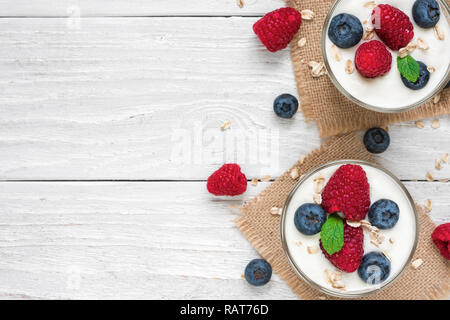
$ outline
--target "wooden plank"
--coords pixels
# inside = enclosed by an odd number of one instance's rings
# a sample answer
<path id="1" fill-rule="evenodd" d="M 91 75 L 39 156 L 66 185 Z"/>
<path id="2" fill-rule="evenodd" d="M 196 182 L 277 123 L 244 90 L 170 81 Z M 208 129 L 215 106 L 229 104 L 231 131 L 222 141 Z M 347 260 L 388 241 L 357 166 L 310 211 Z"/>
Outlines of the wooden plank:
<path id="1" fill-rule="evenodd" d="M 286 6 L 284 0 L 244 0 L 244 7 L 240 8 L 237 4 L 237 0 L 191 0 L 187 2 L 183 0 L 153 0 L 149 1 L 141 0 L 98 0 L 94 1 L 86 0 L 60 0 L 56 1 L 48 0 L 35 0 L 31 3 L 25 0 L 0 0 L 0 15 L 20 17 L 27 16 L 54 16 L 61 17 L 77 15 L 86 16 L 249 16 L 262 15 L 277 8 Z"/>
<path id="2" fill-rule="evenodd" d="M 224 162 L 239 162 L 249 178 L 269 174 L 276 177 L 299 158 L 321 144 L 314 123 L 306 123 L 300 111 L 293 120 L 282 120 L 273 115 L 272 106 L 274 98 L 281 93 L 297 94 L 288 49 L 274 54 L 264 49 L 250 29 L 256 18 L 95 18 L 83 19 L 78 30 L 64 19 L 0 19 L 0 155 L 0 180 L 19 179 L 124 179 L 203 180 Z M 431 120 L 427 120 L 425 129 L 420 130 L 410 123 L 391 126 L 392 144 L 389 151 L 378 157 L 379 161 L 402 179 L 425 179 L 426 172 L 433 169 L 435 158 L 450 150 L 450 117 L 441 118 L 441 128 L 435 130 L 430 127 Z M 450 178 L 450 165 L 435 174 L 437 178 Z M 221 132 L 220 127 L 227 118 L 232 122 L 231 130 Z"/>
<path id="3" fill-rule="evenodd" d="M 133 298 L 240 299 L 294 299 L 294 295 L 283 281 L 276 275 L 268 286 L 260 288 L 249 287 L 241 278 L 246 262 L 259 256 L 234 225 L 233 221 L 239 214 L 227 205 L 239 205 L 255 196 L 268 185 L 264 182 L 255 187 L 250 187 L 245 195 L 231 199 L 215 198 L 206 193 L 204 182 L 159 182 L 133 183 L 79 182 L 75 183 L 35 182 L 0 182 L 0 255 L 0 298 Z M 448 215 L 450 183 L 410 182 L 406 186 L 420 204 L 430 198 L 433 202 L 432 218 L 438 223 L 448 222 Z"/>

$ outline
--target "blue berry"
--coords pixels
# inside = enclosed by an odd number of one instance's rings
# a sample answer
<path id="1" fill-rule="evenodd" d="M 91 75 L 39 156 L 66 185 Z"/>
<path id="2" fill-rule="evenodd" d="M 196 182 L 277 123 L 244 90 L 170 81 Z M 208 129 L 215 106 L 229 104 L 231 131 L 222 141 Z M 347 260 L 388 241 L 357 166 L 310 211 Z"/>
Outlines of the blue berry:
<path id="1" fill-rule="evenodd" d="M 399 213 L 400 213 L 398 205 L 394 201 L 386 199 L 380 199 L 371 205 L 369 211 L 368 216 L 370 223 L 380 229 L 389 229 L 395 226 L 399 219 Z"/>
<path id="2" fill-rule="evenodd" d="M 298 102 L 297 98 L 289 94 L 282 94 L 275 99 L 273 107 L 275 112 L 279 117 L 288 119 L 293 117 L 296 112 L 297 112 L 298 108 Z"/>
<path id="3" fill-rule="evenodd" d="M 450 86 L 450 80 L 445 87 L 445 89 L 449 88 Z"/>
<path id="4" fill-rule="evenodd" d="M 381 153 L 385 151 L 389 146 L 390 142 L 390 137 L 389 135 L 384 129 L 380 128 L 370 128 L 365 134 L 363 139 L 364 143 L 364 144 L 367 150 L 372 153 Z"/>
<path id="5" fill-rule="evenodd" d="M 345 13 L 334 16 L 328 28 L 328 35 L 331 41 L 337 46 L 341 48 L 349 48 L 354 46 L 359 43 L 363 36 L 363 29 L 362 25 L 360 21 L 356 16 Z"/>
<path id="6" fill-rule="evenodd" d="M 294 223 L 298 231 L 306 235 L 313 235 L 319 233 L 323 224 L 324 224 L 327 218 L 327 215 L 323 208 L 316 204 L 308 203 L 300 206 L 296 211 L 294 217 Z"/>
<path id="7" fill-rule="evenodd" d="M 364 255 L 362 259 L 361 263 L 358 269 L 358 274 L 361 279 L 365 282 L 369 284 L 379 284 L 386 280 L 390 273 L 391 265 L 389 260 L 383 253 L 379 252 L 371 252 Z"/>
<path id="8" fill-rule="evenodd" d="M 427 84 L 429 80 L 430 76 L 430 72 L 427 70 L 427 66 L 422 62 L 418 61 L 420 69 L 420 73 L 419 77 L 416 82 L 412 82 L 408 80 L 401 75 L 401 78 L 405 86 L 413 90 L 418 90 L 424 88 Z"/>
<path id="9" fill-rule="evenodd" d="M 425 28 L 431 28 L 435 26 L 438 22 L 440 18 L 440 9 L 439 5 L 436 0 L 418 0 L 414 3 L 412 12 L 414 20 L 420 27 Z"/>
<path id="10" fill-rule="evenodd" d="M 272 268 L 270 264 L 266 260 L 262 259 L 254 259 L 247 264 L 245 271 L 245 278 L 250 285 L 258 286 L 262 286 L 269 282 L 271 278 L 272 272 Z"/>

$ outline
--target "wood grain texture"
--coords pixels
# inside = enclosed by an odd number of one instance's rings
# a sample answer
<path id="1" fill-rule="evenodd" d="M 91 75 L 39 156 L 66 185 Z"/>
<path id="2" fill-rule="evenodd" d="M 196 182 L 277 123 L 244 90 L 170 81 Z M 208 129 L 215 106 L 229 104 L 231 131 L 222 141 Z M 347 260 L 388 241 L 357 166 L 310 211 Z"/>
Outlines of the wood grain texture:
<path id="1" fill-rule="evenodd" d="M 224 162 L 240 162 L 249 178 L 266 174 L 277 176 L 300 157 L 320 145 L 317 129 L 313 123 L 306 123 L 300 111 L 293 120 L 282 120 L 273 115 L 272 106 L 274 98 L 284 92 L 297 94 L 288 49 L 274 54 L 264 49 L 250 30 L 256 18 L 82 18 L 78 30 L 64 18 L 0 19 L 0 154 L 0 180 L 110 179 L 167 180 L 203 180 Z M 377 158 L 381 163 L 402 179 L 425 179 L 426 172 L 433 169 L 435 158 L 450 150 L 450 120 L 448 116 L 443 118 L 439 129 L 431 129 L 431 120 L 425 121 L 426 129 L 419 130 L 411 122 L 390 127 L 392 143 L 388 151 Z M 435 174 L 436 179 L 450 177 L 449 165 Z M 220 127 L 227 118 L 232 122 L 231 130 L 221 132 Z"/>
<path id="2" fill-rule="evenodd" d="M 249 16 L 262 15 L 277 8 L 286 6 L 285 1 L 281 0 L 244 0 L 244 7 L 240 8 L 235 0 L 149 0 L 78 0 L 33 0 L 32 2 L 25 0 L 0 0 L 0 16 L 35 16 L 58 17 L 71 15 L 79 13 L 83 16 L 192 16 Z"/>
<path id="3" fill-rule="evenodd" d="M 235 227 L 233 220 L 239 214 L 227 205 L 239 205 L 257 195 L 268 183 L 261 183 L 256 187 L 250 186 L 246 194 L 231 200 L 212 197 L 207 193 L 203 182 L 148 182 L 144 183 L 96 182 L 57 183 L 53 182 L 9 182 L 0 184 L 0 270 L 0 298 L 85 298 L 226 299 L 262 299 L 266 298 L 289 299 L 297 298 L 276 274 L 268 287 L 252 288 L 241 277 L 247 261 L 259 256 Z M 450 185 L 445 183 L 424 183 L 414 182 L 405 184 L 417 201 L 423 204 L 428 198 L 433 201 L 432 217 L 438 224 L 448 219 Z"/>

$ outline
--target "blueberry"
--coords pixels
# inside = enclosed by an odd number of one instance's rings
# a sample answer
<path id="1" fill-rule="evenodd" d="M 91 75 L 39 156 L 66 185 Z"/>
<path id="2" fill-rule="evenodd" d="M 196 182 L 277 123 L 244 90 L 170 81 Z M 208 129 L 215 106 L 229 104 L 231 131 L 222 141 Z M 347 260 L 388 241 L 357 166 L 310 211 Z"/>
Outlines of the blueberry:
<path id="1" fill-rule="evenodd" d="M 413 90 L 418 90 L 424 88 L 427 84 L 429 80 L 430 76 L 430 72 L 427 70 L 427 66 L 422 62 L 418 61 L 420 68 L 420 73 L 419 77 L 416 82 L 412 82 L 408 80 L 401 75 L 401 78 L 405 86 Z"/>
<path id="2" fill-rule="evenodd" d="M 331 41 L 337 46 L 341 48 L 349 48 L 354 46 L 359 43 L 362 38 L 363 34 L 363 29 L 362 25 L 360 21 L 356 16 L 345 13 L 334 16 L 328 28 L 328 35 Z"/>
<path id="3" fill-rule="evenodd" d="M 445 87 L 445 89 L 449 88 L 450 86 L 450 80 Z"/>
<path id="4" fill-rule="evenodd" d="M 247 264 L 245 271 L 245 278 L 250 285 L 258 286 L 262 286 L 269 282 L 271 278 L 272 272 L 272 268 L 270 264 L 266 260 L 262 259 L 254 259 Z"/>
<path id="5" fill-rule="evenodd" d="M 385 151 L 389 146 L 390 142 L 390 137 L 389 135 L 384 129 L 380 128 L 370 128 L 365 134 L 363 140 L 366 148 L 369 152 L 374 153 L 381 153 Z"/>
<path id="6" fill-rule="evenodd" d="M 380 199 L 371 205 L 369 211 L 368 216 L 370 223 L 380 229 L 389 229 L 395 226 L 398 221 L 399 217 L 399 207 L 394 201 L 386 199 Z"/>
<path id="7" fill-rule="evenodd" d="M 288 119 L 293 117 L 293 115 L 297 112 L 298 108 L 298 102 L 297 98 L 289 94 L 282 94 L 276 98 L 273 105 L 274 111 L 279 117 Z"/>
<path id="8" fill-rule="evenodd" d="M 364 255 L 361 263 L 358 269 L 358 274 L 361 279 L 365 282 L 369 284 L 379 284 L 386 280 L 390 273 L 391 265 L 389 260 L 383 253 L 379 252 L 371 252 Z"/>
<path id="9" fill-rule="evenodd" d="M 294 223 L 298 231 L 305 235 L 313 235 L 319 233 L 323 224 L 324 224 L 327 218 L 327 215 L 323 208 L 316 204 L 308 203 L 300 206 L 296 211 L 294 217 Z"/>
<path id="10" fill-rule="evenodd" d="M 418 0 L 414 3 L 412 12 L 414 20 L 420 27 L 425 28 L 431 28 L 435 26 L 438 22 L 440 18 L 440 9 L 439 5 L 436 0 Z"/>

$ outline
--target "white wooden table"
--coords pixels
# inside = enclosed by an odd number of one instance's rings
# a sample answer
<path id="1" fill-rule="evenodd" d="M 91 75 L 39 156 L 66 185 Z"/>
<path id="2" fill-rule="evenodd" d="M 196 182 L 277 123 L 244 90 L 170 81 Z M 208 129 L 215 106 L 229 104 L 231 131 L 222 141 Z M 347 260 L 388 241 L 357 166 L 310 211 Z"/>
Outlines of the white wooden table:
<path id="1" fill-rule="evenodd" d="M 206 192 L 205 179 L 224 162 L 238 161 L 249 178 L 268 174 L 276 177 L 303 155 L 320 145 L 315 124 L 305 122 L 301 112 L 290 122 L 277 118 L 272 111 L 273 98 L 282 93 L 297 93 L 288 49 L 272 55 L 261 46 L 252 32 L 252 24 L 265 13 L 285 4 L 282 0 L 247 0 L 244 8 L 239 8 L 234 0 L 63 0 L 0 0 L 0 297 L 8 299 L 73 298 L 167 298 L 296 299 L 289 288 L 276 274 L 268 286 L 251 288 L 241 277 L 247 261 L 258 256 L 231 221 L 239 214 L 229 208 L 255 196 L 268 184 L 251 185 L 245 195 L 231 199 L 216 199 Z M 438 223 L 450 221 L 450 184 L 436 180 L 450 177 L 450 165 L 437 172 L 434 168 L 434 159 L 450 150 L 450 117 L 442 117 L 440 129 L 431 129 L 431 119 L 425 120 L 425 129 L 417 129 L 413 122 L 390 126 L 392 144 L 388 151 L 376 159 L 400 177 L 418 202 L 433 201 L 432 217 Z M 247 132 L 257 139 L 246 144 L 235 144 L 233 138 Z M 232 122 L 232 129 L 222 132 L 220 127 L 227 118 Z M 436 181 L 430 183 L 424 178 L 427 171 L 433 172 Z"/>

